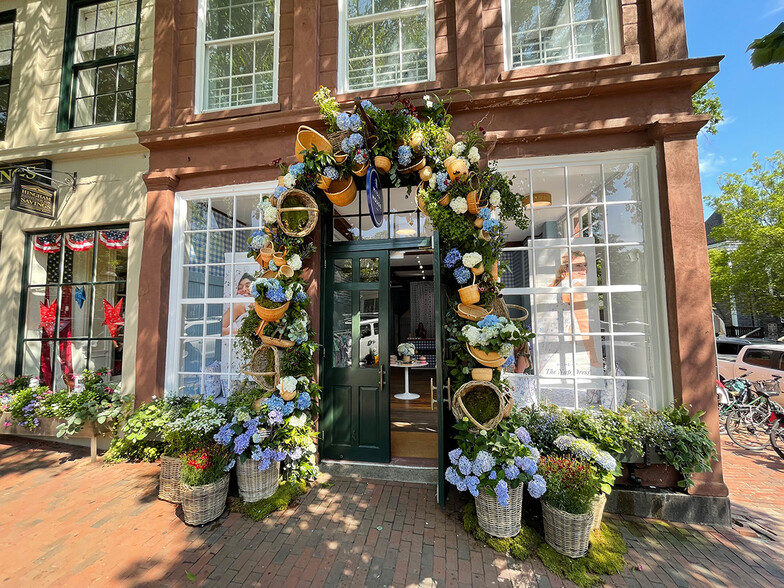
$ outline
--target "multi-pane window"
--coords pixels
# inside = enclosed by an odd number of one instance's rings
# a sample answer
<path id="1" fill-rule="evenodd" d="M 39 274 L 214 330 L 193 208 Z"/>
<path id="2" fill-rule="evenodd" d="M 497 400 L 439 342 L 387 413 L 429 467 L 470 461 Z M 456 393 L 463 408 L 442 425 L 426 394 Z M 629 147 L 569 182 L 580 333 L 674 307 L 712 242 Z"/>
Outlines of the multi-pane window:
<path id="1" fill-rule="evenodd" d="M 139 10 L 138 0 L 110 0 L 105 2 L 71 2 L 66 37 L 59 123 L 59 130 L 122 122 L 133 122 L 135 113 L 135 93 L 138 47 L 138 32 Z"/>
<path id="2" fill-rule="evenodd" d="M 341 0 L 341 86 L 344 91 L 349 91 L 397 85 L 432 80 L 434 75 L 434 37 L 432 24 L 433 14 L 432 0 Z"/>
<path id="3" fill-rule="evenodd" d="M 611 0 L 505 0 L 505 17 L 504 21 L 507 67 L 510 68 L 575 60 L 612 54 L 618 34 L 615 30 L 617 3 Z"/>
<path id="4" fill-rule="evenodd" d="M 170 336 L 167 354 L 167 391 L 187 395 L 205 394 L 217 398 L 226 397 L 237 383 L 247 378 L 241 372 L 245 362 L 242 350 L 234 345 L 237 332 L 247 315 L 249 305 L 253 303 L 250 287 L 260 266 L 252 257 L 247 257 L 248 239 L 260 225 L 257 208 L 262 190 L 244 188 L 235 190 L 209 191 L 176 197 L 175 212 L 169 330 Z"/>
<path id="5" fill-rule="evenodd" d="M 204 28 L 203 60 L 204 67 L 203 110 L 210 110 L 270 103 L 277 101 L 278 24 L 279 0 L 206 0 L 206 12 Z"/>
<path id="6" fill-rule="evenodd" d="M 73 388 L 75 376 L 79 376 L 84 369 L 109 369 L 112 379 L 119 380 L 122 370 L 129 230 L 127 226 L 101 229 L 84 228 L 69 232 L 55 232 L 28 235 L 28 264 L 23 290 L 24 325 L 20 337 L 21 352 L 18 369 L 21 374 L 38 376 L 44 384 L 54 389 Z"/>
<path id="7" fill-rule="evenodd" d="M 15 11 L 9 11 L 0 13 L 0 140 L 4 140 L 6 131 L 10 98 L 10 92 L 13 52 Z"/>
<path id="8" fill-rule="evenodd" d="M 428 237 L 432 235 L 432 228 L 426 223 L 427 217 L 418 210 L 416 198 L 404 188 L 387 188 L 384 195 L 384 212 L 379 226 L 375 225 L 369 211 L 365 192 L 361 191 L 350 205 L 343 207 L 336 207 L 333 212 L 333 235 L 332 239 L 334 243 L 349 241 Z"/>
<path id="9" fill-rule="evenodd" d="M 644 402 L 658 408 L 672 400 L 666 371 L 666 336 L 661 287 L 663 275 L 654 196 L 649 187 L 651 163 L 646 156 L 606 157 L 583 162 L 561 163 L 529 167 L 503 167 L 516 175 L 516 189 L 524 194 L 531 225 L 523 231 L 511 225 L 507 230 L 507 246 L 502 255 L 510 268 L 503 276 L 505 300 L 528 308 L 527 326 L 537 335 L 530 344 L 530 368 L 508 376 L 521 396 L 569 407 L 603 406 L 609 408 Z"/>

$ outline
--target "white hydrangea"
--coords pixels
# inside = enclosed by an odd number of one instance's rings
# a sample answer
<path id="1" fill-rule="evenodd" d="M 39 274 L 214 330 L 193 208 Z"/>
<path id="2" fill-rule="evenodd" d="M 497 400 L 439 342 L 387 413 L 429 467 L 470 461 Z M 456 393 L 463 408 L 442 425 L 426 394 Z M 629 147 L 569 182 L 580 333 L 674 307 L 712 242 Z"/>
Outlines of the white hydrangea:
<path id="1" fill-rule="evenodd" d="M 452 154 L 457 157 L 461 155 L 465 150 L 466 146 L 463 142 L 458 142 L 453 145 L 452 150 Z"/>
<path id="2" fill-rule="evenodd" d="M 289 173 L 288 173 L 284 176 L 283 180 L 284 186 L 290 189 L 293 188 L 296 182 L 296 178 L 293 174 Z"/>
<path id="3" fill-rule="evenodd" d="M 286 299 L 290 301 L 293 297 L 294 293 L 292 286 L 288 286 L 284 292 Z"/>
<path id="4" fill-rule="evenodd" d="M 468 268 L 474 268 L 482 262 L 482 255 L 477 252 L 470 252 L 463 255 L 462 260 L 463 265 Z"/>
<path id="5" fill-rule="evenodd" d="M 516 326 L 512 323 L 511 322 L 507 324 L 501 329 L 501 333 L 506 334 L 512 335 L 516 334 L 517 330 Z"/>
<path id="6" fill-rule="evenodd" d="M 478 342 L 481 333 L 480 329 L 474 326 L 470 325 L 463 328 L 462 333 L 467 338 L 470 345 L 475 346 Z"/>
<path id="7" fill-rule="evenodd" d="M 432 189 L 436 188 L 437 185 L 436 174 L 433 174 L 430 178 L 428 182 L 430 188 Z"/>
<path id="8" fill-rule="evenodd" d="M 296 389 L 297 385 L 297 379 L 292 376 L 286 376 L 280 380 L 277 387 L 280 392 L 288 391 L 292 391 Z"/>
<path id="9" fill-rule="evenodd" d="M 490 193 L 489 198 L 489 204 L 492 206 L 496 206 L 500 205 L 501 200 L 501 196 L 499 190 L 495 190 Z"/>
<path id="10" fill-rule="evenodd" d="M 467 158 L 470 163 L 477 163 L 480 159 L 480 155 L 477 147 L 474 146 L 468 151 Z"/>
<path id="11" fill-rule="evenodd" d="M 307 418 L 305 413 L 298 414 L 300 415 L 289 417 L 288 424 L 293 427 L 298 428 L 303 427 L 306 423 Z"/>
<path id="12" fill-rule="evenodd" d="M 460 214 L 464 214 L 468 209 L 467 202 L 466 198 L 462 197 L 456 197 L 450 201 L 449 205 L 455 213 Z"/>
<path id="13" fill-rule="evenodd" d="M 271 206 L 267 206 L 263 208 L 263 217 L 265 224 L 270 224 L 276 222 L 277 218 L 277 209 Z"/>
<path id="14" fill-rule="evenodd" d="M 289 266 L 290 266 L 292 270 L 297 271 L 302 268 L 302 262 L 301 258 L 297 253 L 288 258 L 287 262 Z"/>
<path id="15" fill-rule="evenodd" d="M 514 351 L 513 345 L 509 343 L 505 343 L 501 345 L 499 352 L 500 355 L 505 357 L 509 357 Z"/>

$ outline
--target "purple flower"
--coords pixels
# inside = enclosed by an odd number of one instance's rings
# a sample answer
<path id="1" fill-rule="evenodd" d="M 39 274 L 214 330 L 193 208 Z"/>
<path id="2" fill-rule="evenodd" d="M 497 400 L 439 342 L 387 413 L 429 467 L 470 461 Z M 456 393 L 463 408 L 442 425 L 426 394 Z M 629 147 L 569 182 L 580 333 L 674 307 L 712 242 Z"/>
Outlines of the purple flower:
<path id="1" fill-rule="evenodd" d="M 268 420 L 271 425 L 280 425 L 283 421 L 283 417 L 282 413 L 278 410 L 271 410 L 268 415 Z"/>
<path id="2" fill-rule="evenodd" d="M 517 428 L 514 432 L 515 436 L 519 439 L 519 441 L 525 445 L 531 444 L 531 438 L 529 432 L 522 426 Z"/>

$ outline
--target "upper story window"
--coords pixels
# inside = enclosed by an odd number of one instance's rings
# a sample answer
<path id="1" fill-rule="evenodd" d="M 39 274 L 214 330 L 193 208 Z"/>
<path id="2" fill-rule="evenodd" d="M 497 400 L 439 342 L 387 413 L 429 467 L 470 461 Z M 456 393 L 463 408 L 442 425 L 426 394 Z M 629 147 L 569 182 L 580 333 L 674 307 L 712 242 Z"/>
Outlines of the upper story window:
<path id="1" fill-rule="evenodd" d="M 139 0 L 112 0 L 101 2 L 86 0 L 70 1 L 66 31 L 58 127 L 60 131 L 91 126 L 133 121 L 135 114 L 135 97 L 139 28 Z"/>
<path id="2" fill-rule="evenodd" d="M 201 110 L 213 110 L 277 102 L 277 90 L 279 11 L 279 0 L 203 0 L 201 18 L 202 42 L 200 48 Z"/>
<path id="3" fill-rule="evenodd" d="M 15 11 L 9 11 L 0 13 L 0 141 L 4 140 L 6 131 L 10 97 L 10 89 L 13 55 L 14 27 Z"/>
<path id="4" fill-rule="evenodd" d="M 533 65 L 571 61 L 620 53 L 617 17 L 617 2 L 613 0 L 504 0 L 504 30 L 505 36 L 506 68 L 510 69 Z"/>
<path id="5" fill-rule="evenodd" d="M 434 46 L 433 0 L 340 0 L 339 87 L 343 92 L 405 84 L 433 80 L 435 71 Z"/>

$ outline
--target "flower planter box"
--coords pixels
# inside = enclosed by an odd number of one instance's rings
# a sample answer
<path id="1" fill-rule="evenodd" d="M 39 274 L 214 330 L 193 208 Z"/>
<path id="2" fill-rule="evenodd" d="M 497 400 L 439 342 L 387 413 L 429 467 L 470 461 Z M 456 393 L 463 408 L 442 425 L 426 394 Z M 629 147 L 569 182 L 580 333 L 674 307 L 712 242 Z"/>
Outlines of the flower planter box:
<path id="1" fill-rule="evenodd" d="M 0 434 L 27 436 L 57 437 L 57 426 L 64 421 L 54 418 L 40 418 L 38 427 L 32 430 L 18 425 L 14 423 L 10 412 L 4 412 L 0 414 Z M 102 425 L 90 423 L 86 423 L 82 430 L 75 434 L 68 436 L 72 438 L 90 438 L 111 432 L 111 423 L 108 421 Z M 9 426 L 5 425 L 9 422 Z"/>

